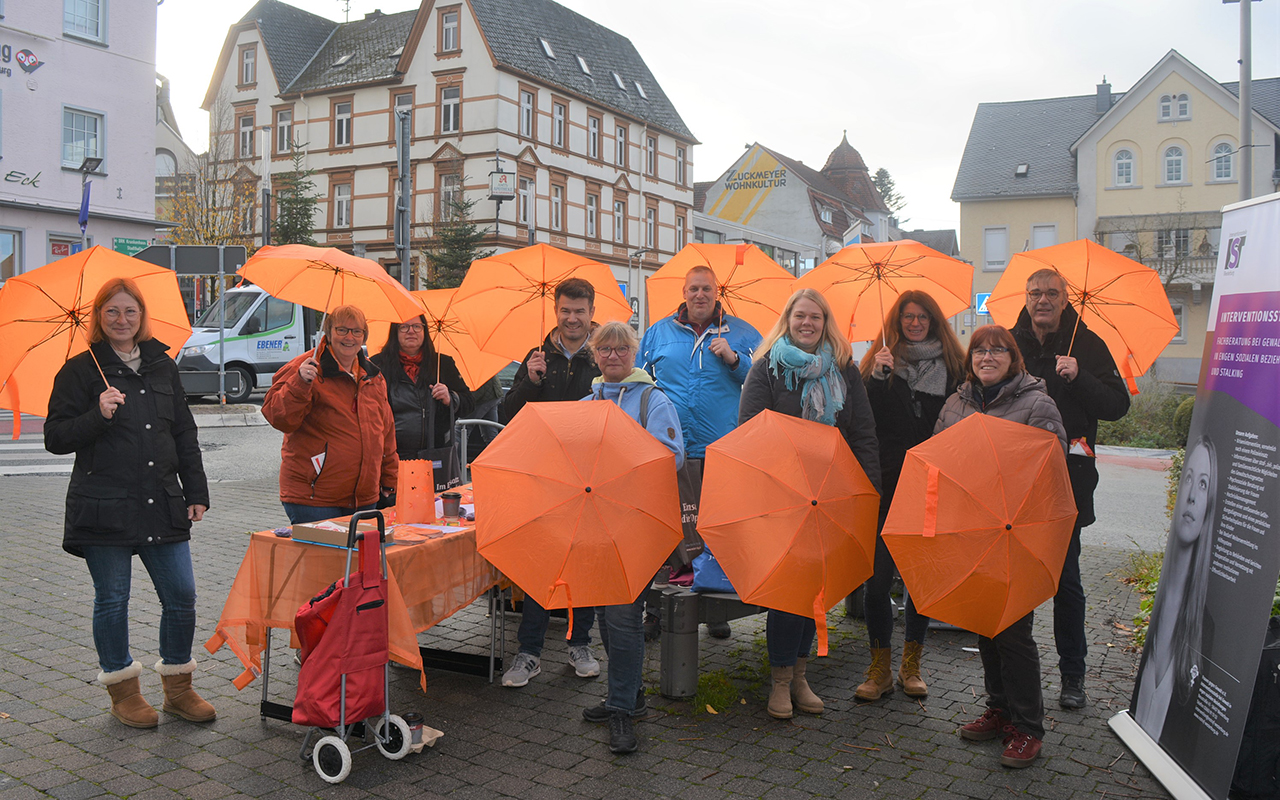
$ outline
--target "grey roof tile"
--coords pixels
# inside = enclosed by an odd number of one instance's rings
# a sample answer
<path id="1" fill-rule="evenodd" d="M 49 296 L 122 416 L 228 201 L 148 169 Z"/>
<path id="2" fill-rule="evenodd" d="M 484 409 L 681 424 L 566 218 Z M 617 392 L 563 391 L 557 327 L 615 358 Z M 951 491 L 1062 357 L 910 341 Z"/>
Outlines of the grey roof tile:
<path id="1" fill-rule="evenodd" d="M 240 21 L 241 23 L 255 21 L 261 33 L 268 58 L 282 90 L 291 83 L 339 24 L 327 19 L 276 0 L 259 0 Z"/>
<path id="2" fill-rule="evenodd" d="M 364 19 L 341 24 L 308 66 L 287 88 L 287 93 L 310 92 L 396 77 L 398 58 L 391 55 L 405 45 L 417 13 L 413 10 L 392 14 L 368 15 Z M 350 57 L 339 66 L 334 66 L 341 58 Z"/>
<path id="3" fill-rule="evenodd" d="M 1254 79 L 1251 85 L 1251 103 L 1255 111 L 1261 114 L 1275 126 L 1280 127 L 1280 78 Z M 1225 89 L 1238 98 L 1239 94 L 1239 81 L 1221 84 Z"/>

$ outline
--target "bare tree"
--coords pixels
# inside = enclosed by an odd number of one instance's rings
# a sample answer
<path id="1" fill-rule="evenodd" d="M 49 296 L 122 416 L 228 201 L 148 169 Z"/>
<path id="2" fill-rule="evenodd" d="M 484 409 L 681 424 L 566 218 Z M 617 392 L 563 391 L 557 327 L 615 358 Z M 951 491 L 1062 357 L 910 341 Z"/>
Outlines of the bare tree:
<path id="1" fill-rule="evenodd" d="M 1176 211 L 1155 214 L 1135 215 L 1124 218 L 1110 234 L 1122 243 L 1120 252 L 1158 272 L 1165 286 L 1193 281 L 1201 274 L 1207 261 L 1214 257 L 1214 246 L 1210 240 L 1211 230 L 1203 225 L 1201 214 L 1186 211 L 1186 199 L 1179 192 L 1175 205 Z"/>

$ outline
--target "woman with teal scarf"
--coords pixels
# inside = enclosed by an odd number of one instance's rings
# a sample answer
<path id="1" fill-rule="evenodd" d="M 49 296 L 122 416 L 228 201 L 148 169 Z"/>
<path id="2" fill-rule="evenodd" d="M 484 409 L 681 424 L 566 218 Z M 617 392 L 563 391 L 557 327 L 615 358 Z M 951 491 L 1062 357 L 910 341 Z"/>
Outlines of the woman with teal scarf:
<path id="1" fill-rule="evenodd" d="M 763 339 L 742 390 L 738 422 L 739 426 L 766 409 L 838 428 L 869 479 L 880 490 L 879 453 L 872 410 L 850 346 L 824 297 L 812 289 L 801 289 L 792 295 L 777 322 Z M 806 666 L 817 628 L 812 618 L 769 609 L 766 625 L 766 637 L 773 682 L 767 708 L 771 717 L 789 719 L 795 707 L 804 713 L 820 714 L 825 706 L 806 681 Z"/>

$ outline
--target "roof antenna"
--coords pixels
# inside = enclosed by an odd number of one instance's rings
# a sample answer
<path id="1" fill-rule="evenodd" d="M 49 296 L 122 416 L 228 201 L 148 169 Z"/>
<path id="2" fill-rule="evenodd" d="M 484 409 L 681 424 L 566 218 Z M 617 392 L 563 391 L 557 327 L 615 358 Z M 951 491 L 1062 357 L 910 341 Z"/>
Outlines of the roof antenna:
<path id="1" fill-rule="evenodd" d="M 343 6 L 344 12 L 344 22 L 349 22 L 349 13 L 351 5 L 351 0 L 337 0 Z"/>

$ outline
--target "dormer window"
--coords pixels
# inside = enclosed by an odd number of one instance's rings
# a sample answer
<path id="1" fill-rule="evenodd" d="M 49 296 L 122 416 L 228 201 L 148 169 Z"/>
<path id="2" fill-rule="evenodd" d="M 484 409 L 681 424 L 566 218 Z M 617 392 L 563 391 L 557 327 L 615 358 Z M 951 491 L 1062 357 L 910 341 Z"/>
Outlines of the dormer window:
<path id="1" fill-rule="evenodd" d="M 616 71 L 612 73 L 615 84 L 619 90 L 625 91 L 625 85 L 620 75 Z"/>
<path id="2" fill-rule="evenodd" d="M 1024 178 L 1028 176 L 1029 172 L 1029 164 L 1025 163 L 1016 165 L 1014 175 L 1018 178 Z"/>
<path id="3" fill-rule="evenodd" d="M 344 54 L 337 59 L 332 65 L 333 68 L 341 67 L 350 61 L 354 54 Z"/>
<path id="4" fill-rule="evenodd" d="M 590 75 L 591 73 L 588 65 L 584 58 L 580 55 L 576 56 L 577 62 L 583 74 Z"/>
<path id="5" fill-rule="evenodd" d="M 539 42 L 545 55 L 549 58 L 554 59 L 556 58 L 555 54 L 551 45 L 546 39 L 540 38 Z"/>
<path id="6" fill-rule="evenodd" d="M 633 83 L 637 92 L 642 98 L 647 100 L 648 97 L 642 85 L 638 81 L 634 81 Z"/>
<path id="7" fill-rule="evenodd" d="M 398 48 L 389 55 L 390 58 L 397 58 L 397 59 L 401 57 L 404 49 L 402 44 L 402 46 Z"/>
<path id="8" fill-rule="evenodd" d="M 826 206 L 820 206 L 820 217 L 823 223 L 832 223 L 833 219 L 833 208 Z"/>

